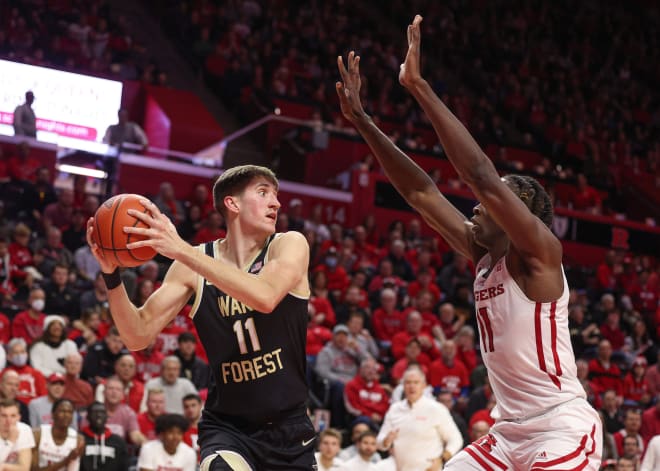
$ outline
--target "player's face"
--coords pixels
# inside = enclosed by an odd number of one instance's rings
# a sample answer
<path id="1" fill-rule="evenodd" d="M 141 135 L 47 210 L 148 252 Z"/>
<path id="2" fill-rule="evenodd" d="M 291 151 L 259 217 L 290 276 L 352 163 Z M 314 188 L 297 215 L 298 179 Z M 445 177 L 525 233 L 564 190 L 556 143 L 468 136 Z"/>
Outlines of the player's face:
<path id="1" fill-rule="evenodd" d="M 239 198 L 241 219 L 246 223 L 264 230 L 270 233 L 275 232 L 278 211 L 281 205 L 277 197 L 277 188 L 270 181 L 263 177 L 258 177 L 253 180 L 245 189 Z"/>
<path id="2" fill-rule="evenodd" d="M 473 217 L 470 219 L 471 225 L 470 229 L 477 244 L 485 248 L 493 244 L 496 238 L 504 234 L 502 230 L 489 215 L 486 209 L 482 204 L 478 204 L 473 209 Z"/>
<path id="3" fill-rule="evenodd" d="M 324 458 L 329 459 L 334 458 L 339 452 L 340 448 L 340 444 L 338 439 L 334 437 L 330 436 L 325 436 L 321 442 L 319 446 L 319 450 L 321 454 Z"/>
<path id="4" fill-rule="evenodd" d="M 53 413 L 53 421 L 56 426 L 61 427 L 69 427 L 72 423 L 74 411 L 71 403 L 67 401 L 60 403 L 57 409 Z"/>

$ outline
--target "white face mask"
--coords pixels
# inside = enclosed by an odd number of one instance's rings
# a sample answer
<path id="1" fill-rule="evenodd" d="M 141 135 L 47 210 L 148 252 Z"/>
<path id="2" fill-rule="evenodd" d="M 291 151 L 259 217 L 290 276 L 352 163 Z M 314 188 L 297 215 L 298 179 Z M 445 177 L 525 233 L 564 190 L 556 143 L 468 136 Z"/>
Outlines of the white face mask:
<path id="1" fill-rule="evenodd" d="M 20 367 L 27 365 L 28 355 L 27 353 L 21 353 L 19 354 L 15 354 L 11 359 L 11 361 L 15 366 Z"/>
<path id="2" fill-rule="evenodd" d="M 45 306 L 45 300 L 41 299 L 36 299 L 31 302 L 31 305 L 32 309 L 39 312 L 43 310 Z"/>

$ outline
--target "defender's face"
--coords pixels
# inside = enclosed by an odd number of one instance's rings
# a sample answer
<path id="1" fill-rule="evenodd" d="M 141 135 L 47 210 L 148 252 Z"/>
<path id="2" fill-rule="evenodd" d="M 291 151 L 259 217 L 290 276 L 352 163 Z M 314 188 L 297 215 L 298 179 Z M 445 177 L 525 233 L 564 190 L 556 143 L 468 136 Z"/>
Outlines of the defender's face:
<path id="1" fill-rule="evenodd" d="M 470 219 L 471 225 L 470 229 L 477 244 L 485 248 L 492 244 L 495 238 L 502 235 L 503 233 L 502 229 L 498 226 L 489 214 L 485 207 L 481 204 L 477 204 L 473 209 L 473 217 Z"/>

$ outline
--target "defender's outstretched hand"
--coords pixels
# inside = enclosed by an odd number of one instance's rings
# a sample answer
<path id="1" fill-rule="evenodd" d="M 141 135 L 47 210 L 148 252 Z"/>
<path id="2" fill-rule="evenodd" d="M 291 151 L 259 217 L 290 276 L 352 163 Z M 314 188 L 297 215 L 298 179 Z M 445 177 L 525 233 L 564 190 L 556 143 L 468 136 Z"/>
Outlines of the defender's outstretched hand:
<path id="1" fill-rule="evenodd" d="M 421 41 L 420 24 L 423 20 L 422 16 L 416 15 L 412 24 L 408 26 L 407 30 L 408 50 L 405 60 L 400 67 L 399 80 L 400 84 L 407 88 L 411 87 L 422 80 L 420 69 L 420 55 Z"/>
<path id="2" fill-rule="evenodd" d="M 351 51 L 348 56 L 348 70 L 344 65 L 343 58 L 339 56 L 337 62 L 342 81 L 336 83 L 336 87 L 339 98 L 342 114 L 352 123 L 367 116 L 362 106 L 360 99 L 360 93 L 361 81 L 359 67 L 360 57 L 355 55 L 355 51 Z"/>

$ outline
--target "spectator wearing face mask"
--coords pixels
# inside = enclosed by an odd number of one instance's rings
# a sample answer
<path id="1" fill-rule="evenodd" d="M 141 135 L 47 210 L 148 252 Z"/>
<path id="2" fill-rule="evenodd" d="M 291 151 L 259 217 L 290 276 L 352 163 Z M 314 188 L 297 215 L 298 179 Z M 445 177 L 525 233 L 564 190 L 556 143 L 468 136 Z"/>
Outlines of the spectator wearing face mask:
<path id="1" fill-rule="evenodd" d="M 9 343 L 7 349 L 7 358 L 8 362 L 6 371 L 15 371 L 19 377 L 19 385 L 16 399 L 27 405 L 32 399 L 46 394 L 46 382 L 43 374 L 28 364 L 29 355 L 28 357 L 27 344 L 25 340 L 21 338 L 14 338 Z"/>
<path id="2" fill-rule="evenodd" d="M 29 308 L 17 314 L 12 323 L 12 338 L 22 338 L 29 345 L 36 341 L 42 335 L 43 331 L 44 321 L 46 316 L 43 311 L 45 306 L 45 292 L 39 288 L 33 288 L 29 294 L 28 300 Z"/>

